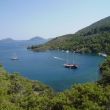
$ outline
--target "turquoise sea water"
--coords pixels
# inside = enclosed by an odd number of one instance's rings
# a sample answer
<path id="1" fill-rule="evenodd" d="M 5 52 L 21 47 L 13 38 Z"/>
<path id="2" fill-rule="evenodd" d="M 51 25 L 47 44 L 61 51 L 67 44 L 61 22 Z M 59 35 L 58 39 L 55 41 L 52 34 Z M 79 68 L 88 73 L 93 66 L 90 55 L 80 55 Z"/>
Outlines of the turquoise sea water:
<path id="1" fill-rule="evenodd" d="M 5 69 L 9 71 L 10 72 L 18 72 L 24 76 L 25 76 L 30 79 L 34 80 L 38 80 L 49 85 L 50 86 L 55 90 L 57 91 L 61 91 L 65 89 L 69 88 L 73 85 L 72 84 L 78 83 L 93 82 L 99 79 L 100 77 L 99 73 L 98 72 L 99 66 L 103 60 L 105 58 L 95 55 L 79 54 L 75 54 L 74 57 L 74 62 L 78 64 L 79 66 L 79 68 L 74 70 L 72 69 L 68 69 L 63 66 L 66 61 L 67 56 L 67 52 L 55 51 L 39 52 L 37 53 L 27 50 L 25 45 L 18 43 L 1 43 L 0 46 L 0 63 L 4 65 Z M 16 61 L 12 61 L 11 58 L 13 55 L 13 53 L 16 53 L 19 58 L 20 59 Z M 73 62 L 73 53 L 68 53 L 68 62 Z"/>

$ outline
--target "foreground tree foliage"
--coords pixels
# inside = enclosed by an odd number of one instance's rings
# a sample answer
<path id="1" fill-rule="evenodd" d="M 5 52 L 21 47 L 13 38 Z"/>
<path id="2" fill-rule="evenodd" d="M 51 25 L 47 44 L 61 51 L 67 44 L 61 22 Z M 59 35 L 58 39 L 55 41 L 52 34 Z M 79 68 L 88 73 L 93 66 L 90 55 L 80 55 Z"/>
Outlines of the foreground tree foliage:
<path id="1" fill-rule="evenodd" d="M 32 81 L 27 79 L 23 77 L 17 73 L 9 74 L 3 69 L 2 64 L 0 67 L 0 110 L 106 110 L 110 109 L 110 58 L 109 56 L 101 66 L 100 68 L 102 76 L 102 77 L 97 83 L 93 83 L 79 84 L 75 85 L 70 89 L 60 93 L 55 93 L 47 86 L 37 81 Z"/>
<path id="2" fill-rule="evenodd" d="M 107 60 L 106 58 L 103 64 L 102 64 L 100 68 L 100 72 L 102 77 L 101 80 L 97 81 L 104 86 L 109 85 L 110 85 L 110 55 L 108 58 L 107 56 Z"/>

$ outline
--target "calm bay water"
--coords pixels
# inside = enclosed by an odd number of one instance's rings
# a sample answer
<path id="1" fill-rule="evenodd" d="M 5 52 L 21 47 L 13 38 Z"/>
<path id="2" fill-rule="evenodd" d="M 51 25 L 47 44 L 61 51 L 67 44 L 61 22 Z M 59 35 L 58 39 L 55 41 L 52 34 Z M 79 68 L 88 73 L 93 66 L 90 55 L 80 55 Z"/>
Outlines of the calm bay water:
<path id="1" fill-rule="evenodd" d="M 70 87 L 71 87 L 72 84 L 78 83 L 93 82 L 99 79 L 100 76 L 98 72 L 99 66 L 103 60 L 104 58 L 99 56 L 93 55 L 89 55 L 75 54 L 74 56 L 75 64 L 76 62 L 79 66 L 79 68 L 75 70 L 71 69 L 64 68 L 63 64 L 66 62 L 67 54 L 66 52 L 55 51 L 41 52 L 37 53 L 27 50 L 25 45 L 20 43 L 0 43 L 0 63 L 4 65 L 5 69 L 10 72 L 18 72 L 24 76 L 25 76 L 30 79 L 34 80 L 38 80 L 42 82 L 47 84 L 57 91 L 61 91 Z M 19 60 L 17 61 L 12 61 L 11 58 L 12 57 L 15 52 L 19 58 Z M 73 53 L 69 53 L 68 56 L 68 62 L 72 62 L 73 60 Z"/>

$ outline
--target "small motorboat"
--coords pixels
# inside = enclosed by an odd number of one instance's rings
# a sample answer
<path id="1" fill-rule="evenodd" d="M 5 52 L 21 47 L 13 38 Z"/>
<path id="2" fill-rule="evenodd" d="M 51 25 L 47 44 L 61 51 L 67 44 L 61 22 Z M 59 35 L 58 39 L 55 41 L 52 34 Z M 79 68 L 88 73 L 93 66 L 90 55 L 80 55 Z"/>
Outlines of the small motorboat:
<path id="1" fill-rule="evenodd" d="M 18 60 L 18 58 L 16 57 L 12 58 L 10 59 L 12 60 Z"/>
<path id="2" fill-rule="evenodd" d="M 98 52 L 99 56 L 107 57 L 107 54 L 103 53 L 99 53 Z"/>

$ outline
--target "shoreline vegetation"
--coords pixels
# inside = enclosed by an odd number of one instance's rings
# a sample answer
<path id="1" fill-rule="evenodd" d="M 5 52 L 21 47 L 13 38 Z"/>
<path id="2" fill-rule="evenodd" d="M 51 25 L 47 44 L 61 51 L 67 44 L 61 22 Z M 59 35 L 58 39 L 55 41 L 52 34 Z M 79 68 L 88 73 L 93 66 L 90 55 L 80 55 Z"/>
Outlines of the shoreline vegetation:
<path id="1" fill-rule="evenodd" d="M 4 69 L 1 64 L 0 67 L 0 110 L 106 110 L 110 108 L 110 57 L 107 57 L 103 63 L 100 67 L 101 78 L 99 81 L 92 83 L 78 84 L 73 86 L 69 89 L 59 93 L 55 93 L 52 89 L 38 81 L 35 81 L 29 80 L 22 76 L 17 73 L 10 74 L 6 71 Z"/>

